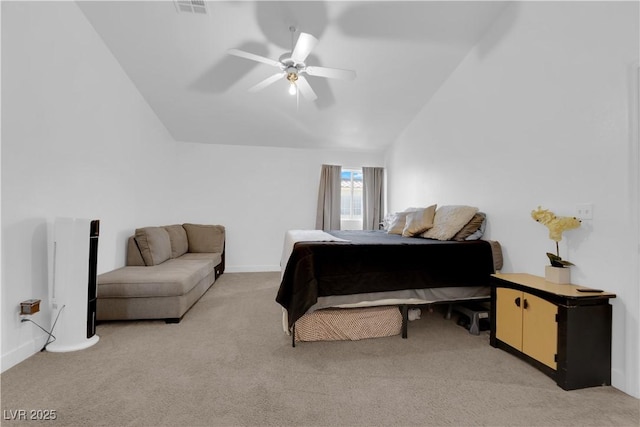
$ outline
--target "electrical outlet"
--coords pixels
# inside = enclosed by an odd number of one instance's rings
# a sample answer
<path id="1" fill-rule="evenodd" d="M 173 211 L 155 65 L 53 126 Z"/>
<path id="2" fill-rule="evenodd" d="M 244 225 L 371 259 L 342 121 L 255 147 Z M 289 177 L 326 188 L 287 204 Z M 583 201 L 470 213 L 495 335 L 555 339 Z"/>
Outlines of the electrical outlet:
<path id="1" fill-rule="evenodd" d="M 593 204 L 577 204 L 575 210 L 575 216 L 580 219 L 583 220 L 589 220 L 593 219 Z"/>

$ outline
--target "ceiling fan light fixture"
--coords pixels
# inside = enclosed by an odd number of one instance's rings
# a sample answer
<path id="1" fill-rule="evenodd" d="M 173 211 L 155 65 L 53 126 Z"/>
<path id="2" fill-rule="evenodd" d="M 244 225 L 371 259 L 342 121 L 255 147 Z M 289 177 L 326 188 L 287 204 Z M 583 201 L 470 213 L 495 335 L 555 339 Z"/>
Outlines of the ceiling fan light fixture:
<path id="1" fill-rule="evenodd" d="M 289 72 L 287 75 L 287 79 L 290 83 L 289 92 L 290 95 L 296 95 L 297 93 L 296 81 L 298 80 L 298 76 L 297 73 L 293 72 Z"/>

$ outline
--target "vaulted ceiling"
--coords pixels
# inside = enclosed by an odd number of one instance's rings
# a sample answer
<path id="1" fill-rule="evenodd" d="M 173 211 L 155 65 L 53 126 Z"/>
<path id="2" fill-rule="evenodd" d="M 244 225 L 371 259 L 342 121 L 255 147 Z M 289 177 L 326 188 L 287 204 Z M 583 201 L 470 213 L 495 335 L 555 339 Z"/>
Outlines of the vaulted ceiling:
<path id="1" fill-rule="evenodd" d="M 504 9 L 506 2 L 468 1 L 428 1 L 418 2 L 382 1 L 370 2 L 352 1 L 285 2 L 214 1 L 180 1 L 96 1 L 78 2 L 82 11 L 150 106 L 176 140 L 200 143 L 364 150 L 383 150 L 401 133 Z M 288 94 L 288 83 L 284 78 L 254 94 L 246 90 L 278 71 L 269 65 L 229 55 L 228 49 L 237 48 L 274 59 L 291 50 L 293 38 L 289 27 L 314 35 L 319 41 L 306 62 L 310 65 L 356 70 L 357 79 L 347 81 L 310 76 L 306 77 L 319 98 L 315 102 Z"/>

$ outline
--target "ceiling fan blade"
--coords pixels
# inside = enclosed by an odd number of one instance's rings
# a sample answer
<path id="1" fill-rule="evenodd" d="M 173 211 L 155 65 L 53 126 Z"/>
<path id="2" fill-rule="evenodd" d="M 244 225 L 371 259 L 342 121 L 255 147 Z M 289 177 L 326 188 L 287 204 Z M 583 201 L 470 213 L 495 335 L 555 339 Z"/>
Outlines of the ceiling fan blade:
<path id="1" fill-rule="evenodd" d="M 244 51 L 237 49 L 229 49 L 227 52 L 232 55 L 243 58 L 263 63 L 277 67 L 281 67 L 281 62 L 273 60 L 269 58 Z"/>
<path id="2" fill-rule="evenodd" d="M 249 89 L 249 92 L 255 92 L 259 91 L 272 84 L 284 76 L 287 73 L 281 72 L 276 74 L 275 74 L 262 81 Z"/>
<path id="3" fill-rule="evenodd" d="M 304 77 L 305 76 L 298 75 L 298 78 L 296 82 L 297 87 L 304 97 L 311 101 L 317 100 L 317 96 L 311 87 L 308 82 Z"/>
<path id="4" fill-rule="evenodd" d="M 300 33 L 300 35 L 293 50 L 291 57 L 296 63 L 303 63 L 307 57 L 319 41 L 315 37 L 307 33 Z"/>
<path id="5" fill-rule="evenodd" d="M 356 76 L 356 72 L 352 70 L 347 70 L 331 68 L 323 67 L 311 66 L 307 66 L 305 69 L 308 75 L 330 78 L 349 80 L 353 80 Z"/>

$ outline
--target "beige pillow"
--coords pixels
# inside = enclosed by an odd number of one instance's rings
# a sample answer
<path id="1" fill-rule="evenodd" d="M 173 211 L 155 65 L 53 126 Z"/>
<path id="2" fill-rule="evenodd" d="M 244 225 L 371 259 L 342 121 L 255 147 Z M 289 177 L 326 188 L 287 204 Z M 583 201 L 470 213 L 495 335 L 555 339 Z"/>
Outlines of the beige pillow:
<path id="1" fill-rule="evenodd" d="M 188 251 L 188 240 L 186 232 L 182 225 L 177 224 L 175 225 L 165 226 L 164 228 L 169 235 L 170 239 L 172 253 L 171 257 L 176 258 L 184 254 Z"/>
<path id="2" fill-rule="evenodd" d="M 218 225 L 184 224 L 183 225 L 187 235 L 189 252 L 194 253 L 222 253 L 224 248 L 224 239 L 225 227 Z"/>
<path id="3" fill-rule="evenodd" d="M 443 206 L 437 209 L 434 219 L 434 226 L 423 234 L 422 237 L 440 240 L 449 240 L 469 222 L 477 212 L 479 208 L 462 205 L 451 205 L 449 206 Z"/>
<path id="4" fill-rule="evenodd" d="M 406 217 L 411 212 L 396 212 L 389 225 L 387 232 L 389 234 L 402 234 L 406 223 Z"/>
<path id="5" fill-rule="evenodd" d="M 165 229 L 161 227 L 147 227 L 135 230 L 135 239 L 146 266 L 158 265 L 171 258 L 172 251 L 169 235 Z"/>
<path id="6" fill-rule="evenodd" d="M 437 205 L 433 205 L 426 208 L 417 210 L 408 214 L 406 218 L 405 226 L 402 232 L 402 236 L 409 237 L 423 233 L 433 227 L 434 223 L 434 217 Z"/>

